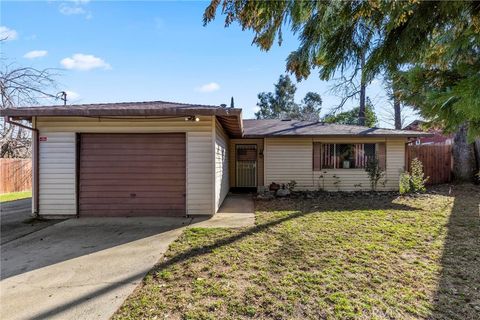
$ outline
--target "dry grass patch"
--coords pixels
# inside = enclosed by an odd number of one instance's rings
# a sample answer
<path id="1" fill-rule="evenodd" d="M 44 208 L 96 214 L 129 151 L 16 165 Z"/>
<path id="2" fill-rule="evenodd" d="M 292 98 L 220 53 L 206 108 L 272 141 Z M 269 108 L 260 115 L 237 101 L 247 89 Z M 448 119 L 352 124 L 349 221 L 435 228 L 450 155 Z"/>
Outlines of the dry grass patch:
<path id="1" fill-rule="evenodd" d="M 424 318 L 447 319 L 475 319 L 480 313 L 480 256 L 478 207 L 480 196 L 480 188 L 468 185 L 455 187 L 450 195 L 447 186 L 435 189 L 433 193 L 414 197 L 400 197 L 390 194 L 372 196 L 368 195 L 321 194 L 314 199 L 291 199 L 256 203 L 256 227 L 237 230 L 190 228 L 170 248 L 164 259 L 151 271 L 142 284 L 117 312 L 113 319 L 220 319 L 262 318 L 281 319 L 291 318 L 360 319 L 420 319 Z"/>

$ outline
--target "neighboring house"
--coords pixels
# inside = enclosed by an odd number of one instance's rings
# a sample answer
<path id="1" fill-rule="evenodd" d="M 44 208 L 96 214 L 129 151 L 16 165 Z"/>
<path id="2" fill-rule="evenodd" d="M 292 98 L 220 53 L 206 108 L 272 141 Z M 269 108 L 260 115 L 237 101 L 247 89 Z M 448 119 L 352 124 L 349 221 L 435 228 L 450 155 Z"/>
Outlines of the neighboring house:
<path id="1" fill-rule="evenodd" d="M 425 122 L 421 120 L 415 120 L 404 128 L 404 130 L 409 130 L 416 131 L 427 132 L 431 134 L 430 136 L 423 136 L 413 137 L 409 139 L 409 144 L 415 145 L 430 144 L 452 144 L 453 136 L 444 134 L 442 129 L 438 128 L 430 128 L 426 129 L 422 128 Z"/>
<path id="2" fill-rule="evenodd" d="M 426 135 L 418 132 L 287 120 L 242 120 L 242 109 L 163 102 L 141 102 L 21 108 L 0 110 L 8 121 L 29 120 L 33 128 L 34 196 L 33 212 L 45 217 L 66 216 L 132 216 L 163 215 L 176 216 L 211 215 L 216 213 L 230 189 L 234 187 L 250 187 L 262 189 L 274 182 L 281 185 L 295 179 L 299 190 L 335 190 L 349 191 L 370 189 L 370 183 L 364 168 L 368 157 L 377 156 L 386 173 L 385 179 L 378 185 L 381 190 L 397 190 L 400 173 L 404 170 L 405 145 L 408 138 Z"/>

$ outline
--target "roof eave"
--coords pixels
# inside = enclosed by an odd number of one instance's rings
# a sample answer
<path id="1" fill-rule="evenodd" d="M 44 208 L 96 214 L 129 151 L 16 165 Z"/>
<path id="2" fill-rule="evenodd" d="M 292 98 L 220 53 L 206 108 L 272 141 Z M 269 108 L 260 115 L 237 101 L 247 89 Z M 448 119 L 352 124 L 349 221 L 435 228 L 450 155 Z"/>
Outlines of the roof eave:
<path id="1" fill-rule="evenodd" d="M 293 137 L 297 137 L 318 138 L 343 138 L 341 137 L 348 138 L 354 137 L 365 138 L 382 138 L 386 137 L 393 138 L 397 137 L 398 138 L 428 137 L 433 136 L 432 134 L 426 133 L 420 133 L 416 134 L 370 134 L 366 135 L 352 134 L 330 134 L 326 135 L 316 134 L 284 134 L 280 135 L 262 134 L 245 134 L 243 138 L 270 138 Z"/>
<path id="2" fill-rule="evenodd" d="M 232 109 L 222 108 L 213 109 L 205 108 L 190 108 L 186 107 L 178 108 L 133 108 L 129 109 L 125 108 L 93 108 L 71 107 L 45 108 L 38 107 L 40 108 L 11 108 L 0 110 L 0 116 L 21 117 L 30 117 L 34 116 L 38 117 L 47 116 L 127 116 L 185 116 L 189 115 L 208 116 L 218 116 L 241 115 L 241 109 L 236 108 Z"/>
<path id="3" fill-rule="evenodd" d="M 17 119 L 30 119 L 33 117 L 105 117 L 144 117 L 166 116 L 170 117 L 197 116 L 216 116 L 225 128 L 230 136 L 239 137 L 243 137 L 242 109 L 238 108 L 207 108 L 203 107 L 159 108 L 110 108 L 106 107 L 98 108 L 89 108 L 73 106 L 61 107 L 51 107 L 13 108 L 0 110 L 0 116 L 11 117 Z"/>

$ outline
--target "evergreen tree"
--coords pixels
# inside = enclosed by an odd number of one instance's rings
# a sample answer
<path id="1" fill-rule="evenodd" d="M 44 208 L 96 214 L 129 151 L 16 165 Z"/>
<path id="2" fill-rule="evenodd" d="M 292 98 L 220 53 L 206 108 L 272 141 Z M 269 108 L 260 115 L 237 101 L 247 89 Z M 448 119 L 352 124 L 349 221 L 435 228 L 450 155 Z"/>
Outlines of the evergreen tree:
<path id="1" fill-rule="evenodd" d="M 445 127 L 453 131 L 459 128 L 461 122 L 467 122 L 471 138 L 480 134 L 480 101 L 478 97 L 480 84 L 480 2 L 474 1 L 379 1 L 374 4 L 369 0 L 349 1 L 297 1 L 293 0 L 279 1 L 261 1 L 215 0 L 205 9 L 204 24 L 215 18 L 217 8 L 221 7 L 226 17 L 226 26 L 236 21 L 245 29 L 254 31 L 253 43 L 268 51 L 276 40 L 281 44 L 283 31 L 287 23 L 295 34 L 299 34 L 300 46 L 287 58 L 287 70 L 295 74 L 298 79 L 306 79 L 314 68 L 318 70 L 321 80 L 331 79 L 336 71 L 344 71 L 358 65 L 360 53 L 367 52 L 362 79 L 367 82 L 383 70 L 398 66 L 402 71 L 414 64 L 413 75 L 426 77 L 425 96 L 432 97 L 431 103 L 417 104 L 422 113 L 444 123 Z M 438 92 L 437 85 L 429 86 L 436 80 L 447 81 L 443 91 Z"/>
<path id="2" fill-rule="evenodd" d="M 302 120 L 315 121 L 319 121 L 320 117 L 321 108 L 322 100 L 321 96 L 317 93 L 312 92 L 308 92 L 305 96 L 302 101 L 301 115 L 299 116 Z"/>
<path id="3" fill-rule="evenodd" d="M 288 75 L 281 75 L 278 81 L 275 85 L 275 92 L 263 92 L 258 94 L 258 100 L 257 106 L 259 107 L 259 111 L 255 113 L 256 119 L 277 119 L 283 117 L 288 117 L 298 112 L 298 106 L 294 100 L 297 88 Z"/>
<path id="4" fill-rule="evenodd" d="M 317 93 L 312 92 L 308 92 L 299 105 L 295 101 L 295 93 L 297 88 L 288 75 L 281 75 L 275 87 L 275 92 L 263 92 L 258 94 L 258 99 L 257 106 L 259 107 L 259 111 L 255 113 L 256 119 L 278 119 L 285 118 L 301 120 L 318 121 L 320 117 L 321 106 L 322 102 L 321 96 Z"/>
<path id="5" fill-rule="evenodd" d="M 332 115 L 328 115 L 322 120 L 327 123 L 333 123 L 349 125 L 358 125 L 358 118 L 359 106 L 348 111 L 341 112 L 337 114 Z M 378 119 L 375 113 L 371 100 L 367 96 L 366 100 L 365 113 L 365 126 L 370 127 L 374 127 L 378 124 Z"/>
<path id="6" fill-rule="evenodd" d="M 218 7 L 222 7 L 226 26 L 237 21 L 244 30 L 251 30 L 255 33 L 253 42 L 263 50 L 269 50 L 275 41 L 282 42 L 282 32 L 287 24 L 299 38 L 301 44 L 287 58 L 287 70 L 295 74 L 298 80 L 307 78 L 313 69 L 318 69 L 321 80 L 330 80 L 336 71 L 344 72 L 350 68 L 356 68 L 363 52 L 366 60 L 362 64 L 362 83 L 367 83 L 382 71 L 390 71 L 394 68 L 401 70 L 405 95 L 399 95 L 400 89 L 395 89 L 395 96 L 413 105 L 428 119 L 442 124 L 447 131 L 456 131 L 458 136 L 468 133 L 470 140 L 480 135 L 480 52 L 480 2 L 472 0 L 460 1 L 397 1 L 381 0 L 373 2 L 368 0 L 348 1 L 327 0 L 323 1 L 259 1 L 213 0 L 204 12 L 204 25 L 214 19 Z M 454 161 L 463 162 L 457 156 L 460 152 L 454 152 Z M 459 136 L 458 141 L 466 140 Z M 394 83 L 401 86 L 401 81 Z"/>

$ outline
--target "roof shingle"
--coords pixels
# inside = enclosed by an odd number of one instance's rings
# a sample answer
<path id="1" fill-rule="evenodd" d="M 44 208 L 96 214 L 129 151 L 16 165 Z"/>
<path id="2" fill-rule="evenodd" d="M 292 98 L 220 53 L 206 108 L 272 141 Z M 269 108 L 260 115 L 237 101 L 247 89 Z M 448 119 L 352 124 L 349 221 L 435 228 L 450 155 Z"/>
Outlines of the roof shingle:
<path id="1" fill-rule="evenodd" d="M 292 120 L 280 120 L 276 119 L 260 120 L 254 120 L 249 119 L 243 120 L 244 126 L 244 137 L 283 136 L 392 136 L 409 137 L 429 135 L 430 134 L 416 131 L 375 128 L 353 125 L 331 124 L 330 123 Z"/>
<path id="2" fill-rule="evenodd" d="M 95 104 L 87 104 L 60 106 L 46 106 L 6 109 L 0 110 L 0 115 L 9 117 L 28 118 L 35 116 L 63 116 L 98 117 L 106 116 L 127 117 L 140 117 L 171 116 L 175 117 L 188 116 L 216 116 L 229 134 L 234 137 L 303 136 L 390 136 L 407 137 L 430 136 L 429 133 L 414 131 L 364 127 L 352 125 L 330 124 L 318 122 L 291 120 L 281 120 L 277 119 L 269 120 L 242 120 L 242 108 L 225 108 L 221 106 L 206 105 L 159 101 L 147 101 L 145 102 L 103 103 Z"/>

